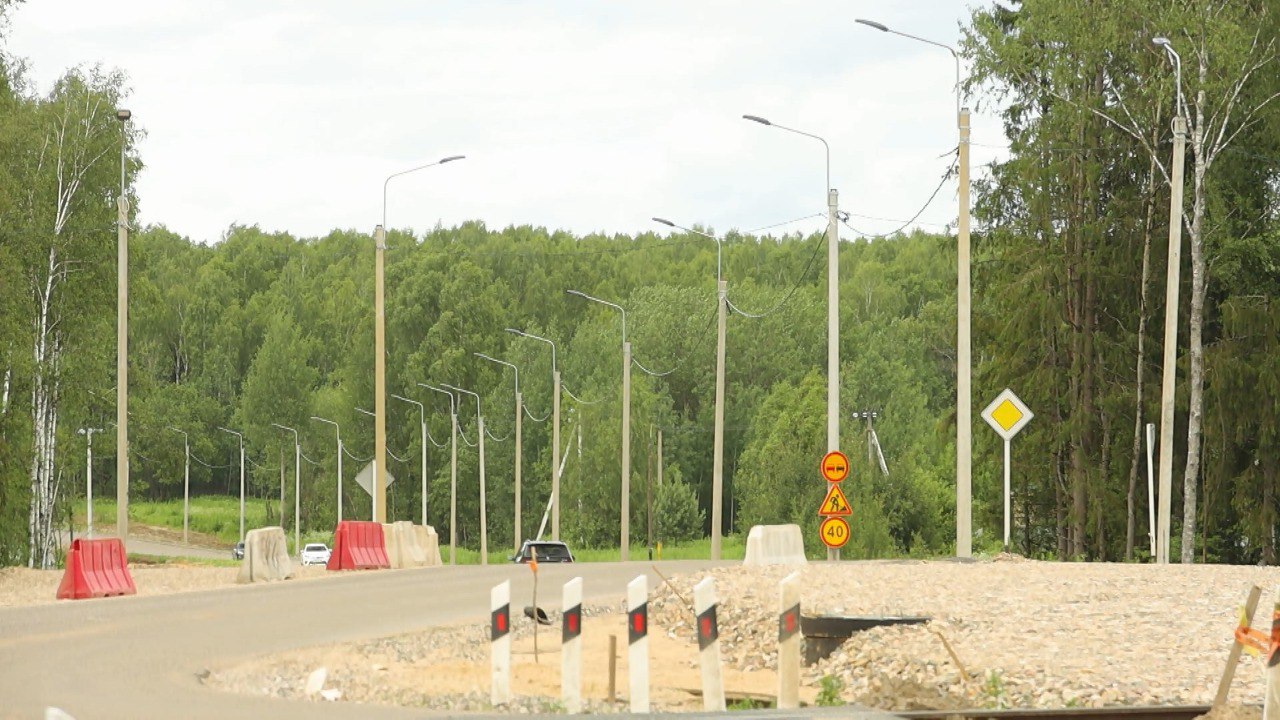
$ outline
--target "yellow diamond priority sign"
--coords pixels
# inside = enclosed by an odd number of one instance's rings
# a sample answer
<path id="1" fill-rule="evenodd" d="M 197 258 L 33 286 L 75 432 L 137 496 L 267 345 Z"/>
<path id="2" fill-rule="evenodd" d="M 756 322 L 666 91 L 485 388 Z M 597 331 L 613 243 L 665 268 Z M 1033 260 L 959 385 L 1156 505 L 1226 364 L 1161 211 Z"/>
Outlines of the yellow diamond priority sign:
<path id="1" fill-rule="evenodd" d="M 1034 417 L 1034 413 L 1020 400 L 1012 390 L 1004 389 L 982 413 L 982 416 L 993 429 L 1005 440 L 1011 440 Z"/>

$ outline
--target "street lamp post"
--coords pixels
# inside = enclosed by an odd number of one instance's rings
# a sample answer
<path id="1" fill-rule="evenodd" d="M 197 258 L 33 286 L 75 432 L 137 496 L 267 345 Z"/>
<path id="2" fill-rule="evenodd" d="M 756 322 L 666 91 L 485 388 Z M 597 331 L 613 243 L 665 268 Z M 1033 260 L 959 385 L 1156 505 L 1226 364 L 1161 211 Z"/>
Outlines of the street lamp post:
<path id="1" fill-rule="evenodd" d="M 957 123 L 959 132 L 958 151 L 959 172 L 957 258 L 957 390 L 956 469 L 957 503 L 956 514 L 957 530 L 956 553 L 957 557 L 970 557 L 972 553 L 972 481 L 971 312 L 970 209 L 970 110 L 961 106 L 960 61 L 956 50 L 948 45 L 891 29 L 876 21 L 858 18 L 856 22 L 875 29 L 945 49 L 950 52 L 955 62 Z"/>
<path id="2" fill-rule="evenodd" d="M 446 395 L 449 399 L 450 407 L 451 429 L 450 501 L 450 565 L 456 565 L 456 550 L 457 528 L 456 518 L 457 512 L 457 442 L 458 428 L 456 398 L 452 393 L 425 383 L 417 383 L 418 386 Z"/>
<path id="3" fill-rule="evenodd" d="M 713 235 L 676 224 L 667 219 L 655 217 L 654 221 L 714 240 L 717 246 L 717 334 L 713 458 L 713 466 L 711 560 L 721 560 L 722 545 L 724 412 L 727 297 L 727 282 L 723 280 L 721 259 L 722 239 Z"/>
<path id="4" fill-rule="evenodd" d="M 86 502 L 87 506 L 86 527 L 86 536 L 92 540 L 93 534 L 92 461 L 92 433 L 97 432 L 102 432 L 101 428 L 86 427 L 78 429 L 77 434 L 82 434 L 86 436 Z"/>
<path id="5" fill-rule="evenodd" d="M 560 483 L 561 479 L 560 456 L 560 408 L 561 380 L 556 361 L 556 347 L 554 342 L 546 338 L 512 328 L 506 328 L 507 332 L 546 343 L 551 347 L 553 389 L 552 468 L 552 540 L 560 540 Z"/>
<path id="6" fill-rule="evenodd" d="M 1153 43 L 1163 48 L 1174 65 L 1177 90 L 1177 107 L 1173 122 L 1174 142 L 1172 163 L 1164 335 L 1162 374 L 1160 440 L 1157 557 L 1157 563 L 1168 564 L 1171 527 L 1171 500 L 1176 373 L 1178 308 L 1180 287 L 1180 268 L 1186 128 L 1186 115 L 1181 90 L 1181 70 L 1180 57 L 1166 37 L 1153 38 Z"/>
<path id="7" fill-rule="evenodd" d="M 190 459 L 189 440 L 188 433 L 175 427 L 170 426 L 168 429 L 183 435 L 184 439 L 184 507 L 183 530 L 183 540 L 184 544 L 189 544 L 189 479 Z"/>
<path id="8" fill-rule="evenodd" d="M 273 427 L 293 433 L 295 440 L 295 515 L 294 522 L 295 546 L 294 551 L 300 553 L 301 551 L 300 538 L 300 466 L 301 458 L 299 434 L 296 429 L 276 423 L 272 423 Z"/>
<path id="9" fill-rule="evenodd" d="M 586 294 L 575 290 L 568 290 L 567 293 L 616 309 L 621 313 L 622 341 L 622 386 L 621 480 L 620 519 L 620 561 L 629 561 L 629 509 L 630 475 L 630 368 L 632 360 L 630 343 L 626 339 L 626 311 L 622 306 Z"/>
<path id="10" fill-rule="evenodd" d="M 744 119 L 821 141 L 826 151 L 826 181 L 828 213 L 828 296 L 827 451 L 839 450 L 840 441 L 839 426 L 839 314 L 838 255 L 839 246 L 838 227 L 838 192 L 830 185 L 830 148 L 825 139 L 817 135 L 774 123 L 762 117 L 744 114 Z M 839 550 L 828 549 L 828 560 L 838 560 L 840 556 Z"/>
<path id="11" fill-rule="evenodd" d="M 515 381 L 514 389 L 515 397 L 515 436 L 514 495 L 513 499 L 514 511 L 513 540 L 515 553 L 519 553 L 522 540 L 522 410 L 522 397 L 519 386 L 519 369 L 515 364 L 480 353 L 473 353 L 478 357 L 513 369 Z"/>
<path id="12" fill-rule="evenodd" d="M 427 431 L 425 417 L 425 408 L 422 403 L 393 393 L 392 397 L 417 406 L 420 412 L 421 448 L 421 523 L 425 528 L 428 524 L 427 515 L 427 496 L 428 492 L 427 475 Z"/>
<path id="13" fill-rule="evenodd" d="M 127 542 L 128 528 L 129 447 L 128 442 L 128 373 L 127 360 L 128 338 L 128 220 L 129 204 L 125 190 L 126 173 L 125 158 L 128 125 L 132 113 L 126 109 L 118 109 L 115 116 L 121 124 L 121 187 L 117 202 L 118 259 L 117 318 L 117 449 L 117 502 L 116 517 L 117 533 L 121 540 Z"/>
<path id="14" fill-rule="evenodd" d="M 239 443 L 240 500 L 239 505 L 239 538 L 242 543 L 245 537 L 245 502 L 244 447 L 243 434 L 240 432 L 221 427 L 217 428 L 224 432 L 237 436 Z"/>
<path id="15" fill-rule="evenodd" d="M 342 466 L 344 449 L 342 443 L 339 424 L 337 422 L 316 416 L 311 416 L 311 419 L 334 426 L 337 437 L 337 521 L 341 522 L 343 518 L 343 477 Z"/>
<path id="16" fill-rule="evenodd" d="M 392 174 L 384 181 L 382 222 L 375 230 L 375 439 L 373 496 L 374 522 L 386 522 L 386 494 L 379 489 L 383 485 L 386 463 L 385 320 L 384 285 L 384 257 L 386 245 L 385 228 L 386 224 L 387 186 L 392 179 L 414 172 L 464 158 L 460 155 L 447 157 L 438 161 Z"/>
<path id="17" fill-rule="evenodd" d="M 488 529 L 487 524 L 487 510 L 484 444 L 485 438 L 485 430 L 483 417 L 481 413 L 480 396 L 476 393 L 448 384 L 442 383 L 442 387 L 473 396 L 477 405 L 477 415 L 479 490 L 480 505 L 479 509 L 480 537 L 480 565 L 488 565 L 487 544 Z"/>

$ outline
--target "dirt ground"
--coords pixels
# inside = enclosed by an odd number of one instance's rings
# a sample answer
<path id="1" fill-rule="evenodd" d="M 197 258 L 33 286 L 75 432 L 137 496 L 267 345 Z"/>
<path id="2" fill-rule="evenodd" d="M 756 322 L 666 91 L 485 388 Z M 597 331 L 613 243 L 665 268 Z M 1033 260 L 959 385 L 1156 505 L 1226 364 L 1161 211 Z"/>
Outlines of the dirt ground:
<path id="1" fill-rule="evenodd" d="M 342 646 L 308 649 L 265 658 L 214 674 L 210 682 L 221 689 L 302 699 L 306 677 L 317 668 L 326 669 L 326 688 L 340 689 L 344 701 L 386 703 L 450 710 L 479 710 L 489 707 L 490 669 L 486 626 L 467 624 L 410 635 Z M 595 607 L 583 621 L 583 701 L 595 712 L 628 711 L 628 655 L 626 614 Z M 560 626 L 539 627 L 535 657 L 532 621 L 513 617 L 512 676 L 513 709 L 542 712 L 559 710 L 560 684 Z M 651 703 L 655 711 L 685 711 L 701 709 L 700 680 L 697 644 L 672 629 L 651 625 L 649 639 Z M 723 678 L 727 696 L 772 696 L 776 691 L 776 672 L 769 670 L 743 671 L 725 667 Z M 617 646 L 614 702 L 609 702 L 609 636 L 616 637 Z M 812 702 L 816 691 L 805 687 L 801 700 Z"/>
<path id="2" fill-rule="evenodd" d="M 811 703 L 824 682 L 845 702 L 888 710 L 986 708 L 1043 708 L 1212 703 L 1248 586 L 1262 585 L 1265 599 L 1253 625 L 1269 630 L 1271 600 L 1280 581 L 1280 569 L 1232 566 L 1167 566 L 1033 562 L 1007 557 L 985 563 L 890 561 L 871 563 L 813 563 L 800 570 L 803 613 L 892 616 L 921 615 L 932 618 L 927 625 L 876 628 L 853 636 L 826 659 L 801 670 L 802 699 Z M 298 651 L 215 672 L 211 683 L 226 690 L 303 699 L 307 675 L 321 666 L 328 672 L 325 688 L 347 701 L 385 703 L 452 711 L 489 710 L 487 617 L 466 625 L 351 644 Z M 693 618 L 686 602 L 700 578 L 714 577 L 719 598 L 720 641 L 728 693 L 770 697 L 776 692 L 777 584 L 791 569 L 727 567 L 692 576 L 678 576 L 652 590 L 649 603 L 652 701 L 657 712 L 699 709 L 700 701 L 691 691 L 700 686 Z M 626 627 L 617 602 L 584 620 L 584 691 L 593 712 L 626 711 Z M 559 707 L 558 613 L 549 606 L 557 626 L 541 630 L 541 662 L 533 662 L 529 620 L 521 618 L 514 635 L 513 712 L 554 711 Z M 1237 669 L 1228 707 L 1212 720 L 1256 720 L 1264 686 L 1262 661 L 1246 655 Z M 609 635 L 618 636 L 617 703 L 606 703 Z"/>

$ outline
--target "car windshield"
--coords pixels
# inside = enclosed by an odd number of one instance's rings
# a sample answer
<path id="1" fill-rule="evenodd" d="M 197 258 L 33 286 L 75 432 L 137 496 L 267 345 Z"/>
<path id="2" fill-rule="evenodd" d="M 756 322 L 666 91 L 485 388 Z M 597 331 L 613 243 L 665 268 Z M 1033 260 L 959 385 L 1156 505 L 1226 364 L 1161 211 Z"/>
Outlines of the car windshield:
<path id="1" fill-rule="evenodd" d="M 556 561 L 569 559 L 570 555 L 567 547 L 561 544 L 549 544 L 537 543 L 526 546 L 525 557 L 528 558 L 531 556 L 531 550 L 536 550 L 538 560 Z"/>
<path id="2" fill-rule="evenodd" d="M 304 551 L 323 551 L 327 549 L 327 546 L 322 544 L 309 544 L 305 546 Z"/>

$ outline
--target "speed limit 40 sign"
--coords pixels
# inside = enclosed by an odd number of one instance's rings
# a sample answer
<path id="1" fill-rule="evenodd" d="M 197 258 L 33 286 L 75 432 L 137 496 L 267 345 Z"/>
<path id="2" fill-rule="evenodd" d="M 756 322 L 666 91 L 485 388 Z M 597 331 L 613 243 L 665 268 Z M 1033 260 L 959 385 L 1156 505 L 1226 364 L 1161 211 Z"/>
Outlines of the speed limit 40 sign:
<path id="1" fill-rule="evenodd" d="M 833 516 L 824 519 L 819 528 L 819 534 L 822 541 L 828 548 L 838 549 L 844 546 L 849 540 L 850 530 L 848 523 L 843 517 Z"/>

